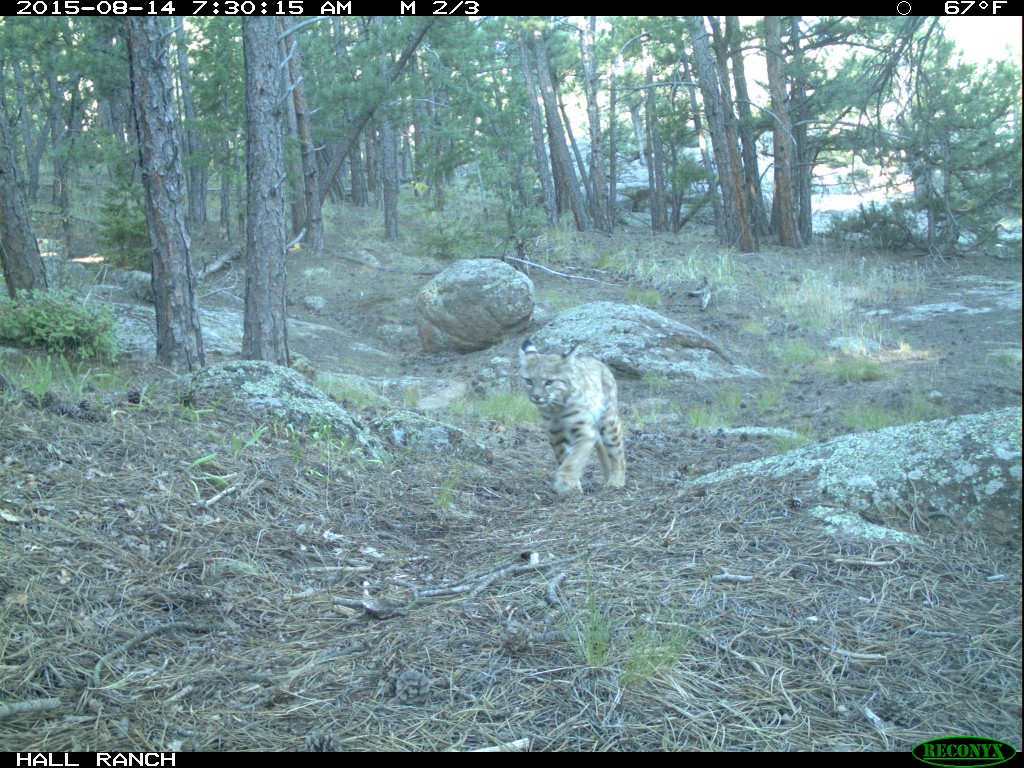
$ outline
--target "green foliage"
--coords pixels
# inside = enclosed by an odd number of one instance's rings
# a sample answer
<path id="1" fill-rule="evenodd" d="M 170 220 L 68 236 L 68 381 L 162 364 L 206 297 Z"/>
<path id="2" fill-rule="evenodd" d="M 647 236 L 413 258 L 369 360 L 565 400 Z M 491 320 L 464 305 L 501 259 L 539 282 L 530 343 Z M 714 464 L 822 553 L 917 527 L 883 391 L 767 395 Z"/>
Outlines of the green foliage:
<path id="1" fill-rule="evenodd" d="M 844 358 L 833 362 L 830 367 L 832 374 L 842 383 L 878 381 L 886 377 L 886 369 L 880 364 L 871 360 L 860 357 Z"/>
<path id="2" fill-rule="evenodd" d="M 471 395 L 454 400 L 449 408 L 453 415 L 472 418 L 476 422 L 489 421 L 508 426 L 530 423 L 536 420 L 536 408 L 520 390 L 494 390 L 481 395 Z"/>
<path id="3" fill-rule="evenodd" d="M 141 185 L 132 183 L 130 179 L 124 176 L 105 191 L 101 202 L 98 223 L 98 239 L 103 246 L 109 249 L 106 260 L 118 266 L 145 271 L 152 271 L 152 248 L 143 206 L 144 195 Z"/>
<path id="4" fill-rule="evenodd" d="M 915 241 L 915 228 L 914 215 L 909 202 L 895 199 L 881 206 L 872 201 L 866 206 L 862 203 L 857 211 L 833 215 L 829 229 L 829 236 L 838 241 L 859 241 L 866 242 L 875 248 L 885 251 L 899 250 L 913 245 Z"/>
<path id="5" fill-rule="evenodd" d="M 112 359 L 119 353 L 115 319 L 111 307 L 93 302 L 87 303 L 80 302 L 68 291 L 35 291 L 21 291 L 15 300 L 0 297 L 0 338 L 20 346 L 38 348 L 50 353 L 74 355 L 84 358 L 97 357 Z"/>
<path id="6" fill-rule="evenodd" d="M 604 606 L 604 602 L 600 600 L 588 565 L 586 569 L 586 603 L 584 607 L 567 614 L 567 625 L 563 630 L 567 640 L 572 644 L 591 668 L 604 668 L 610 660 L 614 626 L 613 618 Z"/>

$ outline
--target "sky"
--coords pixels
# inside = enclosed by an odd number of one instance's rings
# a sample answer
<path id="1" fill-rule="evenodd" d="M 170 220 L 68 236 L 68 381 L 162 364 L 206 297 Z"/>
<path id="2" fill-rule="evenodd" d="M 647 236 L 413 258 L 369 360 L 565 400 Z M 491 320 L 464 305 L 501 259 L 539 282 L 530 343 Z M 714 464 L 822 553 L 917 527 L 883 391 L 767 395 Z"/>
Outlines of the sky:
<path id="1" fill-rule="evenodd" d="M 947 34 L 963 50 L 965 59 L 974 63 L 982 63 L 991 58 L 999 60 L 1014 57 L 1020 66 L 1021 58 L 1022 17 L 1016 16 L 974 16 L 970 17 L 960 16 L 943 19 Z"/>

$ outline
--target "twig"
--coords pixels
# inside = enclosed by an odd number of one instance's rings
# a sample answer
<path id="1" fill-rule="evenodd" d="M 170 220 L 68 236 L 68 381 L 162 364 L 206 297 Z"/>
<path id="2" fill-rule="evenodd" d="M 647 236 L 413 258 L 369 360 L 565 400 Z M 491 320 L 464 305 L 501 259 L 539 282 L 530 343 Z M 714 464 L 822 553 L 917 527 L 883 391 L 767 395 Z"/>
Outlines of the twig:
<path id="1" fill-rule="evenodd" d="M 894 559 L 881 561 L 851 558 L 842 558 L 838 557 L 833 559 L 833 562 L 839 564 L 858 565 L 876 567 L 881 567 L 890 566 L 896 564 L 898 561 Z"/>
<path id="2" fill-rule="evenodd" d="M 562 606 L 562 601 L 559 595 L 559 587 L 561 583 L 567 576 L 566 572 L 561 572 L 550 580 L 545 590 L 544 600 L 551 608 L 558 608 Z"/>
<path id="3" fill-rule="evenodd" d="M 752 576 L 731 574 L 727 572 L 711 577 L 711 581 L 721 582 L 744 583 L 752 582 L 754 580 Z"/>
<path id="4" fill-rule="evenodd" d="M 333 597 L 332 604 L 349 608 L 360 609 L 378 619 L 387 619 L 399 615 L 404 615 L 406 612 L 404 604 L 382 599 L 375 600 L 365 599 L 356 599 Z"/>
<path id="5" fill-rule="evenodd" d="M 529 738 L 522 738 L 509 742 L 490 747 L 481 748 L 468 751 L 471 753 L 503 752 L 529 752 L 531 747 L 531 742 Z"/>
<path id="6" fill-rule="evenodd" d="M 137 645 L 162 632 L 170 630 L 180 630 L 196 632 L 209 632 L 228 628 L 224 624 L 199 624 L 188 622 L 172 622 L 156 626 L 136 636 L 104 655 L 97 661 L 93 671 L 93 688 L 101 688 L 101 679 L 100 675 L 102 666 L 118 655 L 126 653 Z"/>
<path id="7" fill-rule="evenodd" d="M 766 678 L 767 676 L 762 667 L 756 661 L 745 655 L 731 648 L 726 644 L 717 642 L 713 636 L 701 636 L 702 641 L 724 652 L 733 657 L 746 662 L 752 666 L 758 674 Z"/>
<path id="8" fill-rule="evenodd" d="M 503 259 L 509 261 L 513 261 L 540 269 L 550 274 L 571 279 L 596 282 L 602 284 L 616 286 L 616 283 L 605 281 L 594 278 L 569 274 L 550 269 L 534 262 L 516 257 L 508 256 L 504 256 Z"/>
<path id="9" fill-rule="evenodd" d="M 45 711 L 58 708 L 60 704 L 60 698 L 48 698 L 44 699 L 34 699 L 6 704 L 0 704 L 0 720 L 20 714 Z"/>
<path id="10" fill-rule="evenodd" d="M 210 507 L 221 499 L 237 490 L 237 486 L 231 486 L 216 494 L 207 501 L 201 501 L 197 504 L 201 507 L 206 508 Z"/>
<path id="11" fill-rule="evenodd" d="M 478 594 L 499 579 L 505 576 L 514 575 L 540 570 L 546 570 L 563 565 L 578 559 L 579 555 L 533 564 L 514 563 L 496 568 L 486 572 L 469 577 L 449 586 L 415 592 L 415 599 L 429 598 L 456 594 L 469 591 L 474 595 Z"/>
<path id="12" fill-rule="evenodd" d="M 854 660 L 873 661 L 887 661 L 887 657 L 883 654 L 873 654 L 853 652 L 840 649 L 831 649 L 823 646 L 821 649 L 827 653 L 830 653 Z"/>

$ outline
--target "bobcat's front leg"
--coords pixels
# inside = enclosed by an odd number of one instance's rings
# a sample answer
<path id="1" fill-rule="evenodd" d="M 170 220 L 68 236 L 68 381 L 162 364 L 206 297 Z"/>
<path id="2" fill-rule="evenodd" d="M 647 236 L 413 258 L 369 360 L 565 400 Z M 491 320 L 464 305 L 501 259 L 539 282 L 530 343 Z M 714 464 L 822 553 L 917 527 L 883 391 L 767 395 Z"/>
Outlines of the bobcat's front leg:
<path id="1" fill-rule="evenodd" d="M 563 496 L 576 492 L 583 492 L 580 480 L 583 470 L 598 439 L 597 435 L 589 432 L 580 436 L 569 448 L 556 473 L 554 484 L 554 489 L 559 496 Z"/>

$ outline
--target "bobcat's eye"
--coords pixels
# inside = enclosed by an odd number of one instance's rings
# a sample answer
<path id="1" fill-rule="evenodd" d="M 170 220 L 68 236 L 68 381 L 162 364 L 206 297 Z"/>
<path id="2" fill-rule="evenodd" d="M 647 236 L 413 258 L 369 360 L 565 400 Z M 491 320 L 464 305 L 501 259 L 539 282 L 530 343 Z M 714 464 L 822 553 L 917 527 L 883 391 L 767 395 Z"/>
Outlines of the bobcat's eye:
<path id="1" fill-rule="evenodd" d="M 544 384 L 546 387 L 551 386 L 554 382 L 554 380 L 548 379 L 546 379 Z"/>
<path id="2" fill-rule="evenodd" d="M 529 378 L 525 378 L 524 381 L 527 386 L 532 386 L 533 382 L 533 380 Z"/>

